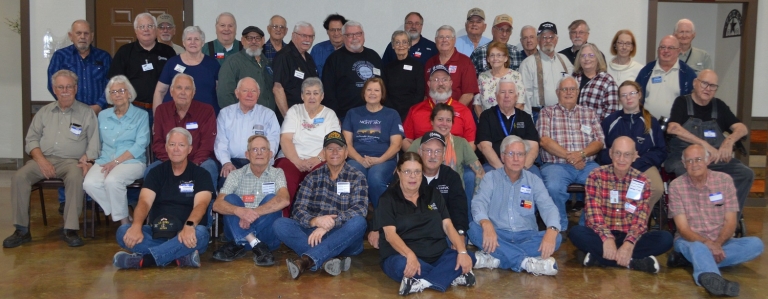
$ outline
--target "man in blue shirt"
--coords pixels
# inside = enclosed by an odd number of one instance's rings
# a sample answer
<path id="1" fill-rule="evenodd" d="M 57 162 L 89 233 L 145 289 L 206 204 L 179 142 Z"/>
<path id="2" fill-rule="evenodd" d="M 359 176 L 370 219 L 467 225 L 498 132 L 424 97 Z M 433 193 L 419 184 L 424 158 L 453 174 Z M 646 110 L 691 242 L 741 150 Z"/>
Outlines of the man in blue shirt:
<path id="1" fill-rule="evenodd" d="M 265 42 L 264 49 L 264 53 L 267 58 L 271 61 L 283 47 L 287 45 L 283 40 L 288 30 L 287 25 L 287 21 L 282 16 L 278 15 L 274 15 L 270 20 L 270 24 L 267 26 L 267 30 L 270 36 L 268 40 Z"/>
<path id="2" fill-rule="evenodd" d="M 405 16 L 404 30 L 409 36 L 411 40 L 411 46 L 408 52 L 413 57 L 424 65 L 425 65 L 428 59 L 438 53 L 436 45 L 434 42 L 426 38 L 421 35 L 424 23 L 423 18 L 419 12 L 410 12 Z M 382 67 L 386 67 L 390 62 L 395 61 L 397 57 L 390 41 L 385 49 L 382 58 Z"/>
<path id="3" fill-rule="evenodd" d="M 481 9 L 476 7 L 469 10 L 465 24 L 465 29 L 468 35 L 461 36 L 456 39 L 456 47 L 459 52 L 469 57 L 476 48 L 491 42 L 491 39 L 483 36 L 482 35 L 486 29 L 487 25 L 485 22 L 485 12 Z"/>
<path id="4" fill-rule="evenodd" d="M 328 56 L 334 51 L 340 48 L 344 45 L 344 37 L 342 34 L 342 27 L 347 21 L 347 19 L 340 15 L 336 14 L 331 14 L 324 21 L 323 25 L 329 37 L 329 40 L 318 43 L 311 49 L 310 54 L 315 62 L 317 67 L 317 73 L 322 78 L 323 67 Z"/>

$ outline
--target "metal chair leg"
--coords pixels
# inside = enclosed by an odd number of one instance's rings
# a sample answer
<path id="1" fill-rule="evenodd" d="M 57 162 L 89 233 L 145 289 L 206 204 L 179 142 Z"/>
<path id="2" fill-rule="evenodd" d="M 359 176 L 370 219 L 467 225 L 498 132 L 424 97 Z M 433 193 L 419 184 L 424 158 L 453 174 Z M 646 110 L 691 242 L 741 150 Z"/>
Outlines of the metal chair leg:
<path id="1" fill-rule="evenodd" d="M 47 217 L 44 200 L 42 187 L 39 187 L 38 189 L 42 213 L 44 222 L 44 226 L 47 226 L 48 222 L 47 221 Z"/>

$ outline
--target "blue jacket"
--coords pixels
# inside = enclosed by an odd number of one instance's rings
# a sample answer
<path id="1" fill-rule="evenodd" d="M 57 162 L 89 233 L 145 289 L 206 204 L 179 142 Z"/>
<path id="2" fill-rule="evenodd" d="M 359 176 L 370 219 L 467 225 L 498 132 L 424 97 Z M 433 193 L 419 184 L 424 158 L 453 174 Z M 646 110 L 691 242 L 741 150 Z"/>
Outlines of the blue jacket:
<path id="1" fill-rule="evenodd" d="M 693 80 L 697 78 L 695 71 L 684 62 L 680 60 L 679 63 L 679 79 L 680 95 L 684 95 L 691 94 L 693 90 Z M 650 79 L 657 61 L 652 61 L 642 68 L 635 80 L 641 87 L 643 95 L 647 96 L 646 87 Z M 645 98 L 643 98 L 643 103 L 645 103 Z"/>
<path id="2" fill-rule="evenodd" d="M 619 110 L 612 113 L 603 120 L 601 124 L 605 135 L 605 149 L 601 150 L 599 155 L 600 163 L 604 165 L 612 163 L 612 160 L 608 152 L 614 141 L 621 136 L 628 136 L 634 140 L 639 157 L 632 163 L 632 167 L 642 172 L 653 166 L 661 170 L 661 165 L 667 157 L 667 153 L 664 134 L 661 130 L 658 120 L 654 117 L 651 118 L 651 129 L 649 133 L 644 133 L 645 127 L 645 122 L 642 112 L 634 114 L 625 114 L 623 110 Z"/>

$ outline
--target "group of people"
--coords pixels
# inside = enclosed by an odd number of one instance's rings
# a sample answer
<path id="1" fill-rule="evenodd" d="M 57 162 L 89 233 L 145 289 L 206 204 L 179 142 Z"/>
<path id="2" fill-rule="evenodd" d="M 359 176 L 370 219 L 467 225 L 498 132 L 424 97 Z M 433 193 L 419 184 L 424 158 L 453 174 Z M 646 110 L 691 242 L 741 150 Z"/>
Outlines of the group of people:
<path id="1" fill-rule="evenodd" d="M 226 243 L 213 253 L 214 260 L 232 261 L 252 252 L 257 267 L 276 264 L 272 253 L 282 242 L 299 255 L 285 262 L 292 278 L 321 269 L 334 276 L 349 270 L 352 256 L 362 253 L 364 237 L 380 252 L 382 271 L 400 284 L 401 296 L 429 288 L 444 292 L 451 285 L 474 286 L 473 268 L 499 268 L 555 276 L 558 268 L 552 254 L 568 237 L 583 254 L 583 265 L 618 266 L 653 273 L 661 269 L 656 257 L 674 247 L 668 266 L 694 264 L 694 281 L 716 295 L 738 295 L 739 283 L 723 279 L 717 268 L 751 260 L 763 252 L 763 242 L 754 237 L 732 238 L 755 173 L 732 156 L 733 148 L 749 131 L 716 95 L 719 81 L 706 52 L 690 46 L 696 32 L 692 22 L 683 18 L 658 46 L 658 59 L 644 66 L 632 59 L 638 46 L 631 30 L 618 30 L 609 48 L 614 56 L 609 62 L 597 46 L 588 42 L 590 27 L 581 19 L 567 26 L 572 45 L 557 54 L 558 30 L 553 22 L 521 28 L 521 50 L 509 43 L 514 19 L 505 13 L 494 17 L 491 40 L 482 36 L 486 28 L 484 10 L 475 7 L 467 12 L 464 36 L 457 37 L 453 26 L 439 26 L 433 42 L 421 35 L 424 19 L 417 11 L 405 15 L 404 30 L 395 31 L 382 56 L 366 46 L 363 24 L 333 13 L 322 23 L 330 40 L 316 44 L 313 25 L 297 21 L 286 45 L 287 21 L 278 14 L 269 19 L 268 36 L 257 26 L 247 26 L 236 40 L 237 25 L 233 14 L 221 13 L 216 20 L 216 39 L 209 41 L 197 25 L 183 29 L 183 48 L 170 42 L 176 29 L 171 15 L 138 14 L 134 22 L 136 41 L 122 46 L 113 56 L 93 46 L 91 25 L 81 19 L 73 23 L 69 35 L 73 45 L 54 52 L 49 68 L 49 89 L 57 100 L 43 107 L 34 117 L 24 147 L 32 159 L 13 176 L 12 195 L 15 232 L 2 243 L 7 249 L 31 241 L 28 215 L 30 186 L 44 178 L 63 179 L 64 241 L 70 246 L 84 245 L 77 232 L 85 191 L 119 226 L 116 242 L 128 251 L 115 254 L 113 264 L 119 268 L 177 265 L 200 267 L 200 256 L 207 248 L 213 211 L 223 216 Z M 678 230 L 675 238 L 667 231 L 647 231 L 649 214 L 664 192 L 661 166 L 678 176 L 669 186 L 669 209 Z M 586 186 L 580 225 L 569 227 L 566 204 L 570 183 Z M 143 177 L 143 185 L 130 216 L 128 185 Z M 655 116 L 670 115 L 666 135 Z M 479 250 L 467 251 L 470 240 Z M 368 218 L 369 202 L 375 214 Z"/>

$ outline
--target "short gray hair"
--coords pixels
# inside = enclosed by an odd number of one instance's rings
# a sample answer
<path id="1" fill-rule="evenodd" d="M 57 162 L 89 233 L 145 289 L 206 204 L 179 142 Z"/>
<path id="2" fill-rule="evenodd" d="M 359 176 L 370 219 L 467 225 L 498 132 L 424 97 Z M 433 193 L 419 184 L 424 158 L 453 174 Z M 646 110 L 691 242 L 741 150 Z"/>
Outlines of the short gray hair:
<path id="1" fill-rule="evenodd" d="M 359 27 L 364 34 L 364 30 L 363 27 L 361 23 L 353 20 L 348 20 L 342 27 L 342 34 L 346 34 L 347 31 L 349 27 Z"/>
<path id="2" fill-rule="evenodd" d="M 51 77 L 51 82 L 52 86 L 51 86 L 53 89 L 53 85 L 56 79 L 61 76 L 67 76 L 73 79 L 75 85 L 78 85 L 78 77 L 75 73 L 71 71 L 66 69 L 62 69 L 54 73 Z"/>
<path id="3" fill-rule="evenodd" d="M 167 133 L 166 138 L 166 144 L 167 146 L 170 138 L 170 137 L 173 133 L 177 133 L 181 134 L 185 136 L 188 142 L 188 145 L 191 146 L 192 144 L 192 136 L 188 130 L 184 128 L 180 127 L 174 127 Z"/>
<path id="4" fill-rule="evenodd" d="M 692 28 L 691 28 L 693 33 L 695 33 L 695 27 L 694 23 L 690 20 L 685 18 L 681 19 L 675 24 L 675 25 L 673 33 L 676 33 L 678 30 L 680 24 L 683 23 L 690 23 Z"/>
<path id="5" fill-rule="evenodd" d="M 197 90 L 196 89 L 193 77 L 187 74 L 183 73 L 177 73 L 172 80 L 171 85 L 171 89 L 176 83 L 178 78 L 183 77 L 185 77 L 191 80 L 192 84 L 193 90 Z"/>
<path id="6" fill-rule="evenodd" d="M 182 37 L 182 43 L 190 33 L 197 33 L 199 34 L 201 39 L 201 43 L 205 43 L 205 35 L 204 33 L 199 26 L 188 26 L 183 30 Z"/>
<path id="7" fill-rule="evenodd" d="M 502 83 L 512 83 L 515 87 L 516 93 L 520 94 L 519 93 L 519 92 L 517 84 L 518 83 L 513 80 L 508 78 L 503 78 L 499 80 L 496 85 L 494 94 L 498 95 L 499 91 L 500 91 L 500 87 Z"/>
<path id="8" fill-rule="evenodd" d="M 228 12 L 221 12 L 217 17 L 215 21 L 215 25 L 219 23 L 220 18 L 223 16 L 227 16 L 232 18 L 235 26 L 236 27 L 237 25 L 235 16 L 232 13 Z"/>
<path id="9" fill-rule="evenodd" d="M 452 38 L 455 38 L 456 36 L 456 32 L 454 28 L 452 26 L 448 25 L 442 25 L 436 30 L 435 37 L 436 41 L 438 36 L 441 30 L 448 30 L 451 32 L 452 36 Z"/>
<path id="10" fill-rule="evenodd" d="M 575 78 L 571 76 L 563 76 L 558 82 L 556 86 L 556 87 L 555 91 L 559 90 L 560 87 L 563 82 L 569 79 L 573 80 L 576 84 L 578 89 L 579 87 L 579 85 Z M 580 94 L 580 89 L 579 92 Z"/>
<path id="11" fill-rule="evenodd" d="M 309 77 L 302 82 L 301 89 L 302 94 L 307 88 L 315 86 L 319 86 L 320 88 L 321 93 L 324 93 L 323 88 L 323 84 L 321 80 L 317 77 Z"/>
<path id="12" fill-rule="evenodd" d="M 684 166 L 686 158 L 685 153 L 690 149 L 694 147 L 700 147 L 705 153 L 705 157 L 706 161 L 709 161 L 709 158 L 711 154 L 702 146 L 698 144 L 691 144 L 684 150 L 681 156 L 681 160 L 683 163 Z"/>
<path id="13" fill-rule="evenodd" d="M 530 25 L 526 25 L 522 27 L 520 33 L 520 37 L 523 38 L 523 32 L 527 29 L 533 29 L 535 33 L 536 32 L 536 28 Z"/>
<path id="14" fill-rule="evenodd" d="M 80 19 L 76 20 L 71 24 L 70 31 L 68 32 L 73 33 L 73 28 L 76 23 L 83 23 L 88 26 L 89 30 L 89 32 L 92 32 L 92 28 L 90 24 L 87 20 Z"/>
<path id="15" fill-rule="evenodd" d="M 404 30 L 397 30 L 395 31 L 394 31 L 391 37 L 391 41 L 393 48 L 394 46 L 394 42 L 396 37 L 401 35 L 405 35 L 408 40 L 409 44 L 409 48 L 412 43 L 413 39 Z"/>
<path id="16" fill-rule="evenodd" d="M 106 85 L 104 93 L 108 104 L 113 105 L 113 100 L 112 102 L 110 90 L 113 85 L 121 83 L 125 85 L 125 90 L 126 88 L 130 95 L 128 98 L 128 102 L 130 103 L 134 101 L 136 97 L 136 92 L 130 81 L 126 76 L 122 75 L 116 75 L 110 79 Z"/>
<path id="17" fill-rule="evenodd" d="M 314 32 L 314 30 L 313 26 L 309 23 L 304 21 L 299 21 L 294 25 L 293 32 L 296 33 L 302 28 L 309 28 L 313 30 Z"/>
<path id="18" fill-rule="evenodd" d="M 526 141 L 519 137 L 515 135 L 510 135 L 506 137 L 505 137 L 502 142 L 500 146 L 500 152 L 503 156 L 503 153 L 509 145 L 513 144 L 514 143 L 518 143 L 518 142 L 523 144 L 526 155 L 527 155 L 530 150 L 530 145 Z"/>
<path id="19" fill-rule="evenodd" d="M 145 12 L 139 14 L 135 17 L 133 25 L 134 29 L 137 29 L 138 27 L 138 20 L 141 18 L 150 18 L 153 22 L 154 26 L 157 27 L 157 21 L 156 17 L 149 13 Z"/>
<path id="20" fill-rule="evenodd" d="M 258 90 L 260 90 L 260 86 L 258 82 L 254 79 L 251 77 L 246 76 L 246 77 L 241 78 L 238 82 L 236 86 L 236 90 L 240 88 L 242 84 L 243 81 L 247 79 L 250 79 L 254 81 L 256 85 Z"/>

